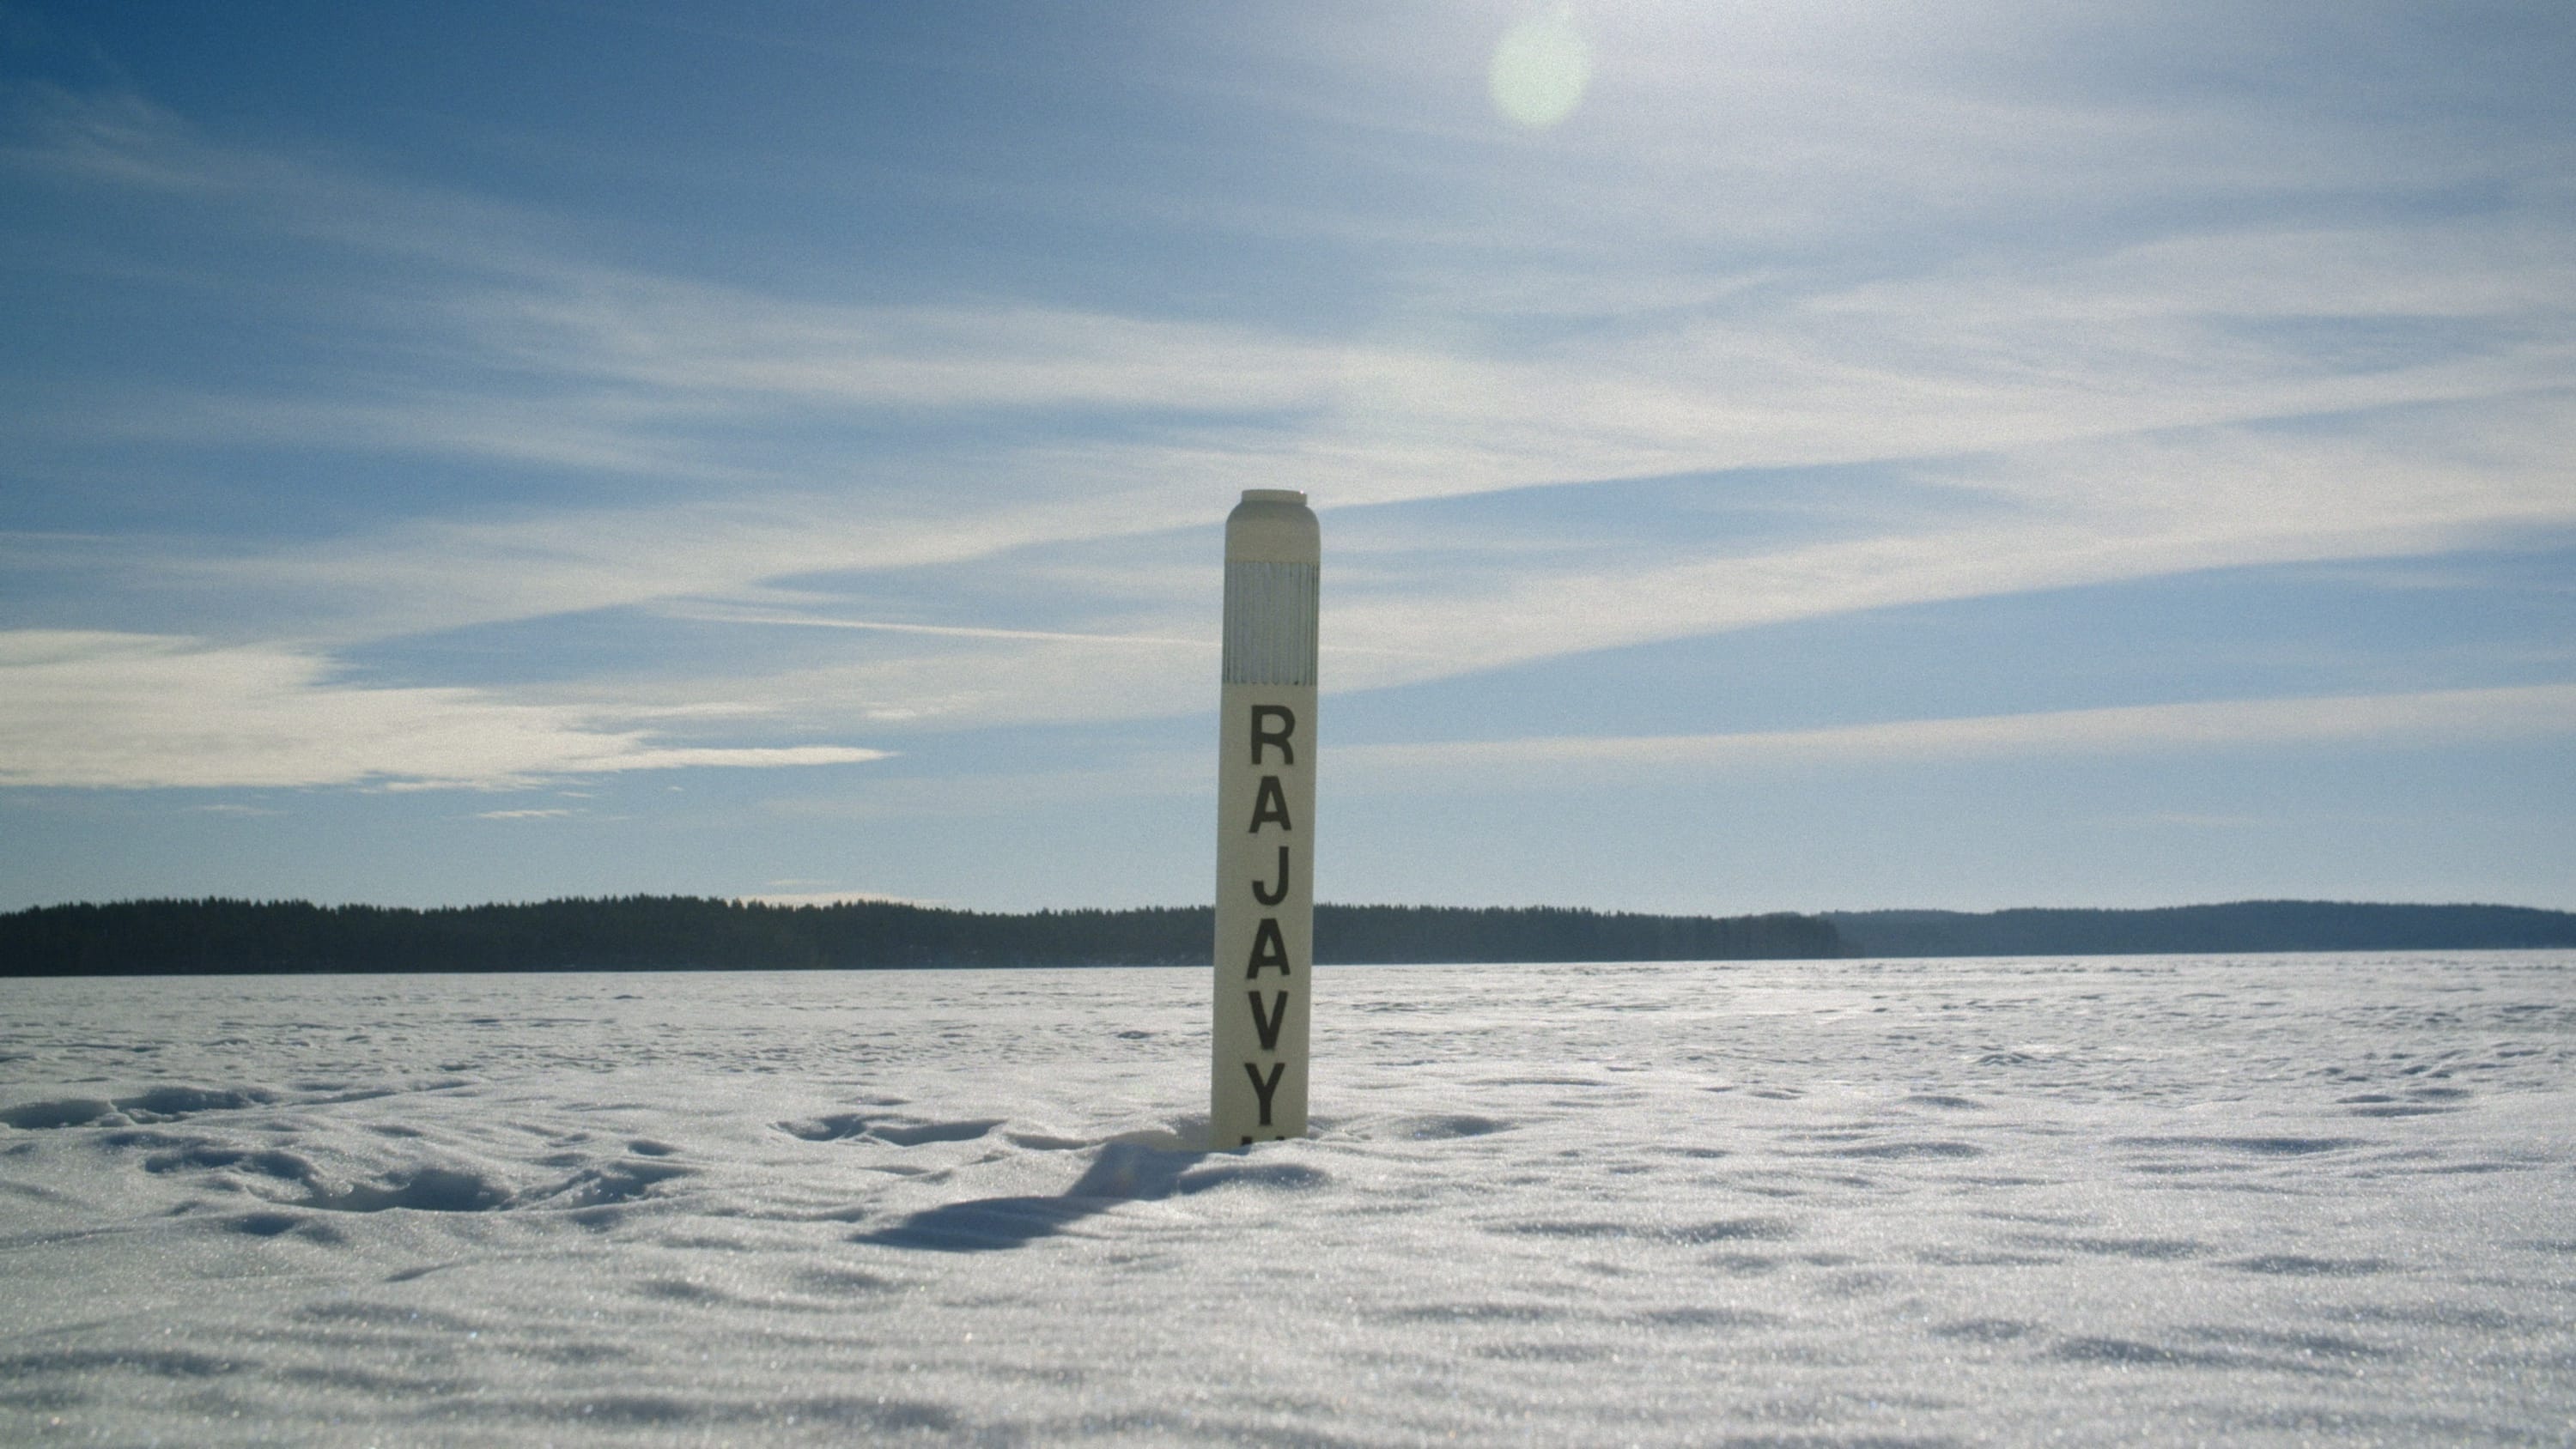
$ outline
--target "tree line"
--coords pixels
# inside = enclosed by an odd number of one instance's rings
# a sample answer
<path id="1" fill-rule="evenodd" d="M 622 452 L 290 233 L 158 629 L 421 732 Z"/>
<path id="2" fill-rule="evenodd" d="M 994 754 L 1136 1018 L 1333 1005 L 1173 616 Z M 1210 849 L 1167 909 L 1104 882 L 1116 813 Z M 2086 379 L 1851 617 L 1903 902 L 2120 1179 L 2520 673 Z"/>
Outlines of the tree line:
<path id="1" fill-rule="evenodd" d="M 0 915 L 0 976 L 563 970 L 824 969 L 1197 964 L 1209 960 L 1214 916 L 1207 906 L 989 913 L 889 902 L 789 905 L 706 898 L 639 895 L 423 909 L 210 898 L 44 906 Z M 1817 958 L 1842 953 L 1835 927 L 1816 917 L 1782 914 L 1719 918 L 1594 912 L 1585 909 L 1326 906 L 1315 908 L 1315 959 L 1326 964 Z"/>
<path id="2" fill-rule="evenodd" d="M 2479 904 L 2405 904 L 2270 900 L 2138 909 L 2023 908 L 1981 913 L 1915 910 L 1829 913 L 1850 954 L 1857 956 L 1966 956 L 2165 954 L 2402 950 L 2531 949 L 2576 946 L 2576 914 L 2536 908 Z"/>

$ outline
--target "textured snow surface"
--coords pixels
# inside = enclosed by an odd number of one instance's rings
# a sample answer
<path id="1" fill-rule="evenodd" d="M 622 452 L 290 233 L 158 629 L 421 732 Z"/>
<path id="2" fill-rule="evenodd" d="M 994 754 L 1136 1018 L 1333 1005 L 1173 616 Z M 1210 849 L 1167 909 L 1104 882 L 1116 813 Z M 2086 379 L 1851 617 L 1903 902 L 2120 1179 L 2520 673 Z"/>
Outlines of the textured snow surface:
<path id="1" fill-rule="evenodd" d="M 1191 1151 L 1205 1099 L 1206 972 L 1150 970 L 0 981 L 0 1442 L 235 1443 L 1492 1443 L 2576 1443 L 2576 952 L 2513 954 L 1324 969 L 1318 976 L 1314 1137 L 1214 1155 Z"/>

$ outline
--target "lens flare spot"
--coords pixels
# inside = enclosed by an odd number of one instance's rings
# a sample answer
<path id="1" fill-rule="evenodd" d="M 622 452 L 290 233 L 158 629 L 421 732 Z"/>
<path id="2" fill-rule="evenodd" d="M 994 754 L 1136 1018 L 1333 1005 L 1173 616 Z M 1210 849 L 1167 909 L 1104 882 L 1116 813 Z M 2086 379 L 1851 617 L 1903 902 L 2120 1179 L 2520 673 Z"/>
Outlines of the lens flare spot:
<path id="1" fill-rule="evenodd" d="M 1504 118 L 1529 129 L 1549 129 L 1564 120 L 1580 104 L 1592 72 L 1590 49 L 1565 8 L 1521 20 L 1505 33 L 1495 50 L 1489 73 L 1489 90 L 1495 108 Z"/>

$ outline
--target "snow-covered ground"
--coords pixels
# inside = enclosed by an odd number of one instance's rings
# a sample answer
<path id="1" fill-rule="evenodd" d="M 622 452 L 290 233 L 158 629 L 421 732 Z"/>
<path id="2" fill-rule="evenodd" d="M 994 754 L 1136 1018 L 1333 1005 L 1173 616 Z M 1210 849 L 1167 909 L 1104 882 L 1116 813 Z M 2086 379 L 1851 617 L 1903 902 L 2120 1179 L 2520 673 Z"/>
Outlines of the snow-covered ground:
<path id="1" fill-rule="evenodd" d="M 2508 954 L 1333 969 L 1318 973 L 1313 1138 L 1217 1155 L 1192 1151 L 1205 1089 L 1206 973 L 1177 970 L 0 981 L 0 1443 L 1229 1442 L 1291 1443 L 2576 1442 L 2576 952 Z"/>

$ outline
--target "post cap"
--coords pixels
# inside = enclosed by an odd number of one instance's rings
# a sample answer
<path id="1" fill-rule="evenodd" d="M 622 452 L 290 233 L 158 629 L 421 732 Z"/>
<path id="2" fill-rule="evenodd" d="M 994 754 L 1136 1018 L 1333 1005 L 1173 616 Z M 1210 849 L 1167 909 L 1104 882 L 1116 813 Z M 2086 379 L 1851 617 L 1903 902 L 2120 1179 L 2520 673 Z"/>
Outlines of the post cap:
<path id="1" fill-rule="evenodd" d="M 1305 492 L 1286 489 L 1247 489 L 1227 519 L 1225 557 L 1230 561 L 1265 561 L 1316 566 L 1320 556 L 1320 538 L 1316 516 L 1306 505 Z"/>

